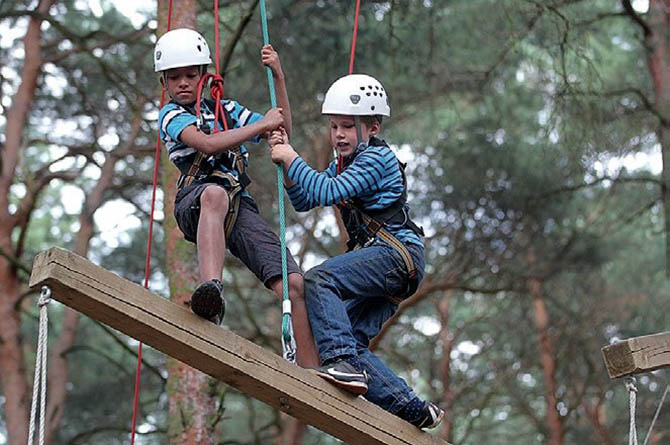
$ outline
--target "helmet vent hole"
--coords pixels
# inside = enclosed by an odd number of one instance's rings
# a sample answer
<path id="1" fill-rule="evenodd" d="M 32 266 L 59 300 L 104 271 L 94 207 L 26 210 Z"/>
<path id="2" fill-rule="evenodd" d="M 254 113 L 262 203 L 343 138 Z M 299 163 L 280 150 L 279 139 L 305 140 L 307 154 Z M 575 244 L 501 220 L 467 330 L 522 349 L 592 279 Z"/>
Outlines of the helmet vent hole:
<path id="1" fill-rule="evenodd" d="M 375 110 L 375 106 L 373 104 L 371 107 L 371 110 L 375 111 L 373 110 Z"/>
<path id="2" fill-rule="evenodd" d="M 202 48 L 201 45 L 198 45 L 196 46 L 198 51 L 201 52 L 202 52 Z"/>
<path id="3" fill-rule="evenodd" d="M 372 93 L 368 92 L 367 91 L 366 96 L 371 96 L 371 94 Z"/>

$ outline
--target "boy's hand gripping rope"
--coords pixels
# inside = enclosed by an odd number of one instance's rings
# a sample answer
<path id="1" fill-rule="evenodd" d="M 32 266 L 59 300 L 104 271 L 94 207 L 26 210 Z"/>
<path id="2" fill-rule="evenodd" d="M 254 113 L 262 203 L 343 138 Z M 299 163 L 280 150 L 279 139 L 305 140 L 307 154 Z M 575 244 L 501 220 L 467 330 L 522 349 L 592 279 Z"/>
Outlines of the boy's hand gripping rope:
<path id="1" fill-rule="evenodd" d="M 291 305 L 288 290 L 288 284 L 287 261 L 285 235 L 285 222 L 284 193 L 283 174 L 281 165 L 277 165 L 278 201 L 279 220 L 280 230 L 280 241 L 282 268 L 282 292 L 283 296 L 282 313 L 282 343 L 283 357 L 292 363 L 296 362 L 297 347 L 293 335 L 293 330 L 291 316 Z M 263 39 L 264 45 L 269 44 L 269 38 L 265 0 L 260 0 L 260 5 Z M 276 108 L 276 98 L 271 67 L 266 67 L 270 97 L 271 107 Z"/>

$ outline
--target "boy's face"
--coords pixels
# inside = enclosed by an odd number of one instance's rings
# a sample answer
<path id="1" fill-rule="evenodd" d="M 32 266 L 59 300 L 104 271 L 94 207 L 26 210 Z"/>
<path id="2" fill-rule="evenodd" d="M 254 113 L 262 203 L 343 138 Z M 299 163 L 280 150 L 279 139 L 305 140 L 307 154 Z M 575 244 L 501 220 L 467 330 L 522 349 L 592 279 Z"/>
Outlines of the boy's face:
<path id="1" fill-rule="evenodd" d="M 195 102 L 197 95 L 197 86 L 201 76 L 199 66 L 184 67 L 169 69 L 166 74 L 165 81 L 161 75 L 161 83 L 167 82 L 163 86 L 173 100 L 181 105 L 186 105 Z"/>
<path id="2" fill-rule="evenodd" d="M 332 115 L 327 118 L 329 119 L 331 143 L 338 154 L 344 157 L 350 156 L 355 150 L 359 142 L 357 137 L 354 117 L 346 115 Z M 360 125 L 361 129 L 361 136 L 363 141 L 367 141 L 370 137 L 378 133 L 380 124 L 376 123 L 369 125 L 361 121 Z"/>

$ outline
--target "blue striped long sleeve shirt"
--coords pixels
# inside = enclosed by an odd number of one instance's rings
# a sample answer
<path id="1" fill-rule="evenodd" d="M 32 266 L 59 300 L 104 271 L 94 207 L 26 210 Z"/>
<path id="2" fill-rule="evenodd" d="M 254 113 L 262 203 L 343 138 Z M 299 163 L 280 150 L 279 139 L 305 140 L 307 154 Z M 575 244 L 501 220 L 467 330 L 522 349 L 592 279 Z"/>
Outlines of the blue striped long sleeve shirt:
<path id="1" fill-rule="evenodd" d="M 356 156 L 352 163 L 337 176 L 336 171 L 336 162 L 332 161 L 325 171 L 318 172 L 312 168 L 300 157 L 296 158 L 287 171 L 287 176 L 295 183 L 286 190 L 296 211 L 306 211 L 315 207 L 334 205 L 349 199 L 358 198 L 362 204 L 362 210 L 380 210 L 388 207 L 401 197 L 404 188 L 402 176 L 397 158 L 390 147 L 383 146 L 370 146 Z M 409 229 L 388 223 L 385 228 L 403 243 L 423 244 L 421 238 Z"/>

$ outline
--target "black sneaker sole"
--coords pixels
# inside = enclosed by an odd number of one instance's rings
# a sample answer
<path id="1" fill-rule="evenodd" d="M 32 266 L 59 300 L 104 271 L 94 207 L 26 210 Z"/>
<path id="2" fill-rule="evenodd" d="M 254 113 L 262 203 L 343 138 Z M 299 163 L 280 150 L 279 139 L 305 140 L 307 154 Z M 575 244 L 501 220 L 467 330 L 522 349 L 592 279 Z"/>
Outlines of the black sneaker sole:
<path id="1" fill-rule="evenodd" d="M 191 298 L 190 305 L 191 309 L 195 314 L 216 324 L 220 324 L 225 313 L 225 302 L 218 287 L 213 283 L 206 283 L 199 286 L 194 292 Z"/>
<path id="2" fill-rule="evenodd" d="M 368 386 L 365 382 L 349 381 L 345 381 L 337 379 L 331 375 L 325 372 L 320 371 L 315 369 L 315 372 L 321 377 L 333 384 L 353 394 L 360 395 L 366 394 L 368 390 Z"/>
<path id="3" fill-rule="evenodd" d="M 434 421 L 427 425 L 417 426 L 419 428 L 423 430 L 424 429 L 433 429 L 439 426 L 442 422 L 445 415 L 445 411 L 441 409 L 440 409 L 438 417 Z"/>

